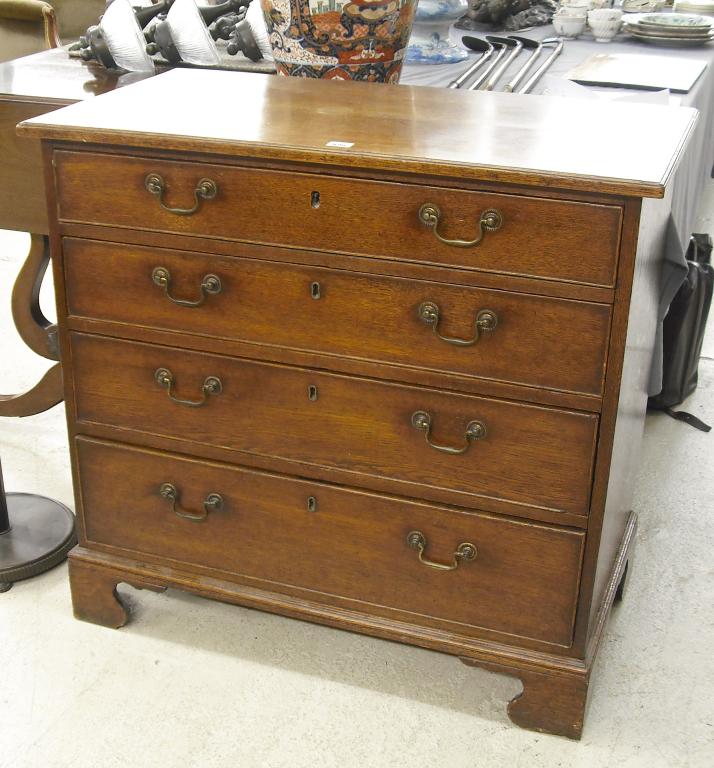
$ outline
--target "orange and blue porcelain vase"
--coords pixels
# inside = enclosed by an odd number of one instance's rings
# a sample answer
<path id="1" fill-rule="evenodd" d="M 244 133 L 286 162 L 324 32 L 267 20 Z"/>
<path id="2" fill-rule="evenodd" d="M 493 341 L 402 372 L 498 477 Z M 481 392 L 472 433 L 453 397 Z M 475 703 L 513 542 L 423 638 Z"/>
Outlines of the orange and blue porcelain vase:
<path id="1" fill-rule="evenodd" d="M 284 75 L 321 78 L 396 83 L 399 78 L 411 31 L 417 0 L 373 0 L 369 3 L 358 0 L 260 0 L 278 73 Z"/>

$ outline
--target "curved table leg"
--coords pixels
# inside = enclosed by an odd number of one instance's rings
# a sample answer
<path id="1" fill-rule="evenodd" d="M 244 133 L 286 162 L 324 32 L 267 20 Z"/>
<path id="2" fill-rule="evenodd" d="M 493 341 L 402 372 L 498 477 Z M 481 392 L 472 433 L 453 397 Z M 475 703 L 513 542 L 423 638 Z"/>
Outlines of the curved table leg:
<path id="1" fill-rule="evenodd" d="M 63 401 L 64 397 L 63 389 L 61 364 L 58 363 L 50 368 L 33 388 L 23 393 L 11 395 L 0 395 L 0 417 L 7 416 L 21 417 L 35 415 L 43 412 Z"/>
<path id="2" fill-rule="evenodd" d="M 39 299 L 40 288 L 49 262 L 49 241 L 47 236 L 32 234 L 30 251 L 17 277 L 12 294 L 12 314 L 18 333 L 25 343 L 37 354 L 51 360 L 59 360 L 56 326 L 45 317 L 40 308 Z M 12 395 L 0 395 L 0 416 L 27 416 L 37 414 L 47 410 L 64 400 L 62 381 L 61 365 L 58 364 L 49 369 L 35 386 L 26 392 Z"/>

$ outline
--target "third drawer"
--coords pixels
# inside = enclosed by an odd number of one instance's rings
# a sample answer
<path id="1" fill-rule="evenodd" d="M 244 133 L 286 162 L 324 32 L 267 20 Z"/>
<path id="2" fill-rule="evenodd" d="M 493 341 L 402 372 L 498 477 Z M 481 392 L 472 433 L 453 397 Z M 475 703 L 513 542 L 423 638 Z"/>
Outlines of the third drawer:
<path id="1" fill-rule="evenodd" d="M 608 305 L 408 279 L 353 273 L 331 269 L 66 238 L 63 245 L 70 315 L 251 342 L 282 348 L 327 354 L 549 389 L 600 396 L 604 377 L 611 309 Z M 128 294 L 117 286 L 132 286 Z M 190 308 L 185 302 L 201 304 Z"/>
<path id="2" fill-rule="evenodd" d="M 75 333 L 70 336 L 78 420 L 106 425 L 292 463 L 287 471 L 320 477 L 325 475 L 352 484 L 445 500 L 513 514 L 566 513 L 585 516 L 588 511 L 598 420 L 596 415 L 311 370 Z"/>

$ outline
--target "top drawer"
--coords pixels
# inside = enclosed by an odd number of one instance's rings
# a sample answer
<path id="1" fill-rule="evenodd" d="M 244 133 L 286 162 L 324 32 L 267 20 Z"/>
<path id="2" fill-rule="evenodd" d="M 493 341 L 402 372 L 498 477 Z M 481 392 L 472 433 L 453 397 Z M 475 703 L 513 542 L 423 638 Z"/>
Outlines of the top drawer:
<path id="1" fill-rule="evenodd" d="M 616 206 L 416 185 L 227 166 L 79 152 L 57 151 L 54 156 L 60 220 L 133 228 L 396 259 L 429 264 L 610 286 L 614 285 L 622 209 Z M 436 228 L 420 223 L 419 210 L 427 203 L 441 211 Z M 491 209 L 499 213 L 502 224 L 493 232 L 478 223 Z M 483 237 L 479 243 L 465 248 L 438 239 L 470 241 L 478 238 L 481 229 Z M 210 180 L 213 186 L 204 199 L 197 192 L 202 180 Z M 149 175 L 154 178 L 153 193 L 146 188 Z M 86 180 L 100 180 L 89 191 Z"/>

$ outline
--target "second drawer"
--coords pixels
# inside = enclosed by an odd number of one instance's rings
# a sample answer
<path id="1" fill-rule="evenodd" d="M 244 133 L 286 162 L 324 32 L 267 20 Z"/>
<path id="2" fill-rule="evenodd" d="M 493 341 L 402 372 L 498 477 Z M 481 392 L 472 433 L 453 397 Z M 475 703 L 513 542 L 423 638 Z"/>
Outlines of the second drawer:
<path id="1" fill-rule="evenodd" d="M 611 311 L 607 305 L 416 280 L 344 272 L 339 270 L 66 238 L 63 246 L 70 315 L 239 340 L 345 357 L 350 356 L 404 366 L 577 393 L 601 395 Z M 132 286 L 128 295 L 117 286 Z M 199 302 L 200 306 L 186 306 L 186 302 Z"/>
<path id="2" fill-rule="evenodd" d="M 302 369 L 81 334 L 71 334 L 77 419 L 299 463 L 292 471 L 320 476 L 320 467 L 341 472 L 344 483 L 383 488 L 385 479 L 395 491 L 421 494 L 426 486 L 440 499 L 456 491 L 460 503 L 521 515 L 524 507 L 583 515 L 588 513 L 592 468 L 598 421 L 595 415 Z"/>

